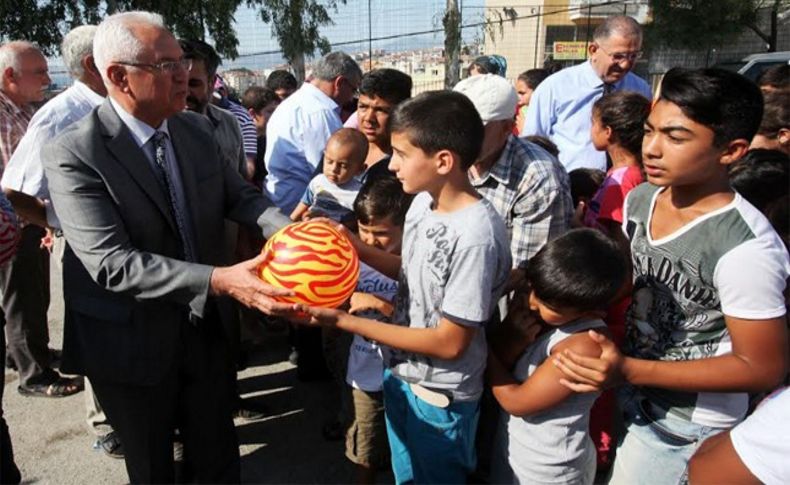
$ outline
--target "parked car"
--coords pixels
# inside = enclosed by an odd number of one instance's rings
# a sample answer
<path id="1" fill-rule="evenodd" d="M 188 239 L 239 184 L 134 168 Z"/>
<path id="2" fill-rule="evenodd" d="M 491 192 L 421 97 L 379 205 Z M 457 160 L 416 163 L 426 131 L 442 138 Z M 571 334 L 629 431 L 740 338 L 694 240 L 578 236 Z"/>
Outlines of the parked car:
<path id="1" fill-rule="evenodd" d="M 784 64 L 790 64 L 790 51 L 781 51 L 783 52 L 762 53 L 749 55 L 740 61 L 718 63 L 716 66 L 736 71 L 754 81 L 756 81 L 760 74 L 767 69 L 774 66 Z"/>

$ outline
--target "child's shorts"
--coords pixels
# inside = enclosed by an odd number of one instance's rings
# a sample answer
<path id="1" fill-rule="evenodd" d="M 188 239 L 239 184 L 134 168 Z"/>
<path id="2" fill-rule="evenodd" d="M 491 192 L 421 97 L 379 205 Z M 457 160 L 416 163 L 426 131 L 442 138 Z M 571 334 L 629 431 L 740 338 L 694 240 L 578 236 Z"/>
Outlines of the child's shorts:
<path id="1" fill-rule="evenodd" d="M 354 418 L 346 434 L 346 457 L 353 463 L 367 467 L 380 468 L 387 467 L 389 460 L 389 448 L 385 421 L 383 392 L 369 392 L 354 388 L 352 392 Z"/>
<path id="2" fill-rule="evenodd" d="M 386 407 L 386 418 L 392 465 L 396 483 L 442 484 L 447 483 L 466 483 L 468 475 L 475 469 L 476 459 L 474 444 L 480 409 L 479 401 L 451 402 L 447 407 L 437 407 L 417 396 L 406 382 L 393 375 L 389 369 L 385 369 L 383 382 Z"/>

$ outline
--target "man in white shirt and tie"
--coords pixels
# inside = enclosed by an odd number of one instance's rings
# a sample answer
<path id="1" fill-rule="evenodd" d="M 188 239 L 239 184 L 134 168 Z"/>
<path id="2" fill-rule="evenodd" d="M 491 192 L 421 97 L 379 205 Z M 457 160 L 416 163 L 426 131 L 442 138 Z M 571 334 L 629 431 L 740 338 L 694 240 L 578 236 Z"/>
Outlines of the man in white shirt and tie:
<path id="1" fill-rule="evenodd" d="M 650 87 L 644 80 L 631 72 L 641 54 L 642 38 L 642 28 L 633 18 L 626 16 L 611 16 L 596 28 L 588 48 L 588 60 L 575 66 L 564 69 L 550 76 L 537 87 L 532 96 L 521 136 L 536 135 L 550 138 L 559 148 L 559 159 L 568 171 L 579 168 L 607 169 L 606 153 L 596 150 L 592 143 L 590 133 L 592 122 L 592 106 L 602 95 L 615 91 L 636 91 L 649 99 L 651 95 Z"/>

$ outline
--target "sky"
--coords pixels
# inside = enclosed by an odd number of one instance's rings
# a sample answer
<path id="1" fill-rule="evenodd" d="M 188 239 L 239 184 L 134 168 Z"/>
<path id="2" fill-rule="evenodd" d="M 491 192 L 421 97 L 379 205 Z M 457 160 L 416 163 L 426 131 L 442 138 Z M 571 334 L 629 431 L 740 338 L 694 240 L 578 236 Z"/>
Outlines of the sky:
<path id="1" fill-rule="evenodd" d="M 339 5 L 336 12 L 329 10 L 335 25 L 323 27 L 321 31 L 332 44 L 362 41 L 357 43 L 341 45 L 337 47 L 350 52 L 367 51 L 368 47 L 367 39 L 371 31 L 373 38 L 439 29 L 447 0 L 347 0 L 346 5 Z M 257 68 L 248 64 L 269 64 L 280 59 L 278 55 L 250 55 L 254 53 L 277 51 L 279 47 L 276 39 L 272 37 L 271 27 L 260 20 L 256 11 L 245 6 L 238 10 L 236 16 L 237 33 L 240 43 L 238 49 L 240 57 L 234 61 L 226 60 L 224 68 L 243 66 Z M 437 33 L 373 42 L 373 49 L 400 50 L 429 45 L 440 45 L 443 41 L 442 33 Z M 463 21 L 470 22 L 480 20 L 483 9 L 484 0 L 461 0 Z M 466 29 L 464 37 L 474 36 L 470 29 Z M 368 8 L 370 4 L 371 15 L 369 19 Z"/>
<path id="2" fill-rule="evenodd" d="M 346 4 L 339 5 L 336 12 L 329 10 L 335 25 L 323 27 L 320 32 L 333 44 L 360 41 L 356 43 L 336 46 L 348 52 L 367 51 L 369 31 L 376 37 L 391 36 L 437 29 L 441 29 L 446 0 L 347 0 Z M 243 5 L 235 13 L 235 23 L 239 44 L 238 48 L 239 56 L 236 60 L 225 59 L 221 68 L 247 67 L 253 69 L 262 69 L 283 62 L 279 54 L 253 55 L 257 53 L 279 51 L 279 46 L 270 26 L 262 22 L 256 11 Z M 373 42 L 373 49 L 384 49 L 388 51 L 397 51 L 443 44 L 443 34 L 427 34 Z M 461 7 L 462 24 L 482 21 L 484 0 L 458 0 Z M 59 59 L 50 59 L 50 71 L 54 82 L 62 86 L 70 84 L 70 80 L 65 72 Z M 479 29 L 463 29 L 464 40 L 471 42 L 479 33 Z M 368 4 L 371 12 L 369 25 Z"/>

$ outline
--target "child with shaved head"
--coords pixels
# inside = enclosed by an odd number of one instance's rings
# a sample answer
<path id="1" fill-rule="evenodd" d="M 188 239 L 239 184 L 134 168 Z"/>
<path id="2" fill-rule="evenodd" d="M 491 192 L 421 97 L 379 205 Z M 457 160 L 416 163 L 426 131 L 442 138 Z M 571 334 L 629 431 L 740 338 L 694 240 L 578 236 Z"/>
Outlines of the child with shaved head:
<path id="1" fill-rule="evenodd" d="M 328 141 L 324 152 L 323 167 L 322 173 L 315 176 L 309 184 L 302 199 L 291 215 L 292 220 L 297 221 L 309 214 L 311 217 L 324 216 L 341 222 L 349 216 L 353 216 L 353 204 L 362 183 L 356 177 L 363 172 L 368 149 L 368 142 L 365 136 L 357 130 L 344 128 L 335 132 Z"/>

